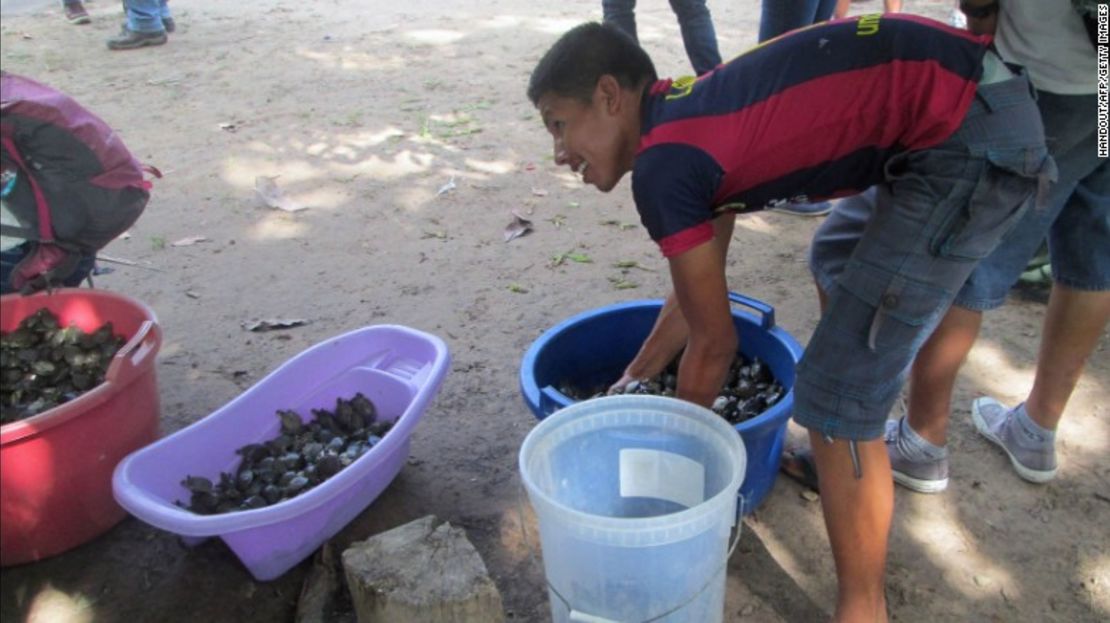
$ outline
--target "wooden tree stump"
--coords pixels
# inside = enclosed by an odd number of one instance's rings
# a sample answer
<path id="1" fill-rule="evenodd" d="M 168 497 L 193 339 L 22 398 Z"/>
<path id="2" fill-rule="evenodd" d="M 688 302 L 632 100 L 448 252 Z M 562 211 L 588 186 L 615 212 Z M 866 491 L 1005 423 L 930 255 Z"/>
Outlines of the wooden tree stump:
<path id="1" fill-rule="evenodd" d="M 462 530 L 429 515 L 361 542 L 353 543 L 341 556 L 358 623 L 394 623 L 400 621 L 416 623 L 495 623 L 504 621 L 503 607 L 499 592 L 489 576 L 485 564 Z"/>

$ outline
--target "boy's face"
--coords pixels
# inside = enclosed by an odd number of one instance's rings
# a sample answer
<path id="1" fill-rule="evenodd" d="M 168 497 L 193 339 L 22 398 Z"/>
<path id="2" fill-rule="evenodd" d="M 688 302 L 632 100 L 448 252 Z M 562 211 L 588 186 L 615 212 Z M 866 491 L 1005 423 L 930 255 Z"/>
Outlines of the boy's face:
<path id="1" fill-rule="evenodd" d="M 577 98 L 558 96 L 550 92 L 540 97 L 537 104 L 546 128 L 553 137 L 555 164 L 566 165 L 581 176 L 584 183 L 591 184 L 604 192 L 610 191 L 631 167 L 638 139 L 638 111 L 630 118 L 628 96 L 610 76 L 602 76 L 589 104 Z M 630 119 L 637 125 L 637 129 L 632 134 L 628 131 Z"/>

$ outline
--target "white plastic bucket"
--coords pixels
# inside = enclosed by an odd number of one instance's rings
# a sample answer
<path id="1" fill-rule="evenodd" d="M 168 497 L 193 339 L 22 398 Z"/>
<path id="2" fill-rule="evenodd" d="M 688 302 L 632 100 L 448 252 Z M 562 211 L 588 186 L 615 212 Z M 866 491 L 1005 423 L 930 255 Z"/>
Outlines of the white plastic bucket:
<path id="1" fill-rule="evenodd" d="M 519 453 L 520 474 L 537 517 L 554 621 L 686 621 L 711 622 L 722 620 L 730 528 L 736 524 L 738 493 L 745 474 L 746 454 L 737 431 L 712 411 L 684 401 L 656 396 L 611 396 L 577 403 L 548 416 L 528 434 Z"/>

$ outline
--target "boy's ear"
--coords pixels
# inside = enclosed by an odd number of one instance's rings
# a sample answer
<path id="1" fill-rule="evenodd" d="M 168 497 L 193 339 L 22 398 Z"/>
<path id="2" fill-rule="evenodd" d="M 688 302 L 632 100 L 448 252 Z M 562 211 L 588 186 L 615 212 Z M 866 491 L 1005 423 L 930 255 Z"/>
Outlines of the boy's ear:
<path id="1" fill-rule="evenodd" d="M 622 102 L 622 88 L 616 77 L 610 74 L 603 74 L 598 80 L 594 95 L 595 99 L 602 104 L 607 112 L 614 114 L 620 111 Z"/>

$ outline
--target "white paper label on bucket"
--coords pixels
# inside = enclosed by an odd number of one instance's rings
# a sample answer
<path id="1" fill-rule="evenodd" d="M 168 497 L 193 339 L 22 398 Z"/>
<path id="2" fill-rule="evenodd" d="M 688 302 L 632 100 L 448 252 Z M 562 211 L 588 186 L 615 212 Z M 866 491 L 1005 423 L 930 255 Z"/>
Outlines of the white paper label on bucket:
<path id="1" fill-rule="evenodd" d="M 689 508 L 704 502 L 704 465 L 684 456 L 669 452 L 646 449 L 622 449 L 619 454 L 620 472 L 620 496 L 625 497 L 646 497 L 667 500 Z"/>

